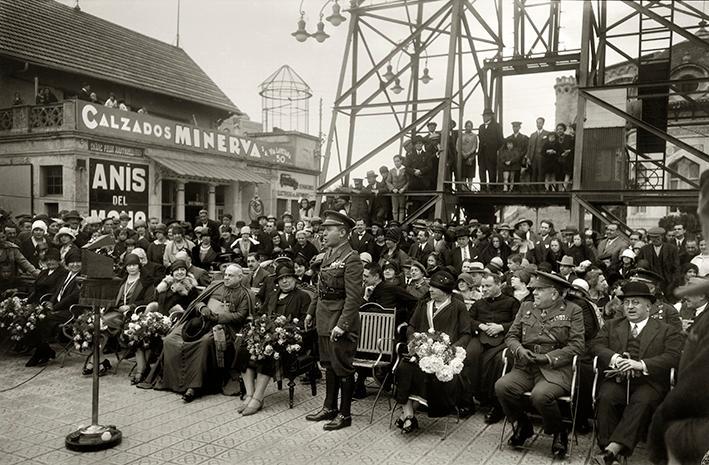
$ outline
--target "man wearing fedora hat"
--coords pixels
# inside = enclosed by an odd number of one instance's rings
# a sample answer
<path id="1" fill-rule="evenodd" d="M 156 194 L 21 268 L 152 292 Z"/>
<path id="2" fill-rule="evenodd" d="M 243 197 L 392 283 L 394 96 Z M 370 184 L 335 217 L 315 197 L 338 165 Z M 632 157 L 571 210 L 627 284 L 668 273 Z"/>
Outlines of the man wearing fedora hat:
<path id="1" fill-rule="evenodd" d="M 478 151 L 478 160 L 479 174 L 481 185 L 489 182 L 493 183 L 497 182 L 497 164 L 498 150 L 504 145 L 504 139 L 500 125 L 494 119 L 494 112 L 489 108 L 485 108 L 482 115 L 484 123 L 479 126 L 478 131 L 479 146 Z"/>
<path id="2" fill-rule="evenodd" d="M 559 275 L 571 283 L 577 278 L 576 274 L 574 273 L 575 265 L 573 257 L 568 255 L 564 255 L 561 260 L 556 262 L 559 266 Z"/>
<path id="3" fill-rule="evenodd" d="M 455 232 L 456 243 L 454 248 L 450 252 L 446 263 L 452 265 L 458 274 L 460 274 L 463 267 L 463 263 L 467 260 L 475 260 L 477 256 L 475 249 L 471 242 L 468 230 L 465 226 L 459 226 Z"/>
<path id="4" fill-rule="evenodd" d="M 573 374 L 572 360 L 575 355 L 580 355 L 584 350 L 584 322 L 581 307 L 563 300 L 570 283 L 558 275 L 537 271 L 534 279 L 528 286 L 533 290 L 534 302 L 523 302 L 505 338 L 508 349 L 515 358 L 515 367 L 495 383 L 495 392 L 506 416 L 514 425 L 514 431 L 507 443 L 514 447 L 521 447 L 534 433 L 532 425 L 524 409 L 526 392 L 531 392 L 531 402 L 543 418 L 545 433 L 554 435 L 552 453 L 557 457 L 564 457 L 568 449 L 568 432 L 563 423 L 557 399 L 569 393 Z"/>
<path id="5" fill-rule="evenodd" d="M 431 153 L 425 148 L 423 139 L 419 136 L 414 136 L 413 141 L 413 149 L 406 159 L 405 166 L 409 176 L 409 189 L 413 191 L 421 191 L 432 190 L 434 187 L 437 173 L 433 172 L 435 154 Z"/>
<path id="6" fill-rule="evenodd" d="M 360 330 L 359 307 L 363 301 L 362 288 L 363 266 L 358 254 L 353 250 L 348 241 L 349 234 L 355 223 L 352 219 L 343 214 L 333 211 L 325 211 L 326 220 L 323 224 L 326 250 L 320 269 L 318 281 L 317 294 L 311 304 L 306 317 L 306 327 L 310 326 L 314 319 L 318 336 L 321 364 L 326 370 L 326 395 L 322 409 L 317 413 L 306 416 L 307 421 L 328 421 L 323 428 L 328 431 L 335 430 L 351 426 L 352 420 L 350 408 L 355 386 L 353 362 Z M 338 394 L 341 394 L 339 409 L 337 404 Z"/>
<path id="7" fill-rule="evenodd" d="M 629 282 L 622 289 L 624 316 L 607 321 L 597 337 L 590 344 L 591 352 L 599 357 L 599 368 L 612 370 L 601 383 L 598 395 L 597 414 L 598 444 L 602 452 L 594 458 L 596 465 L 612 465 L 622 456 L 629 458 L 638 442 L 645 439 L 653 412 L 660 404 L 670 389 L 670 370 L 678 366 L 683 343 L 682 336 L 678 330 L 658 320 L 650 318 L 650 311 L 655 298 L 646 284 L 639 282 Z"/>
<path id="8" fill-rule="evenodd" d="M 363 192 L 369 194 L 368 200 L 369 210 L 371 221 L 384 222 L 388 216 L 390 208 L 389 205 L 389 198 L 383 195 L 387 193 L 388 189 L 384 179 L 380 182 L 377 181 L 378 174 L 373 170 L 370 170 L 366 172 L 367 186 L 364 187 Z"/>

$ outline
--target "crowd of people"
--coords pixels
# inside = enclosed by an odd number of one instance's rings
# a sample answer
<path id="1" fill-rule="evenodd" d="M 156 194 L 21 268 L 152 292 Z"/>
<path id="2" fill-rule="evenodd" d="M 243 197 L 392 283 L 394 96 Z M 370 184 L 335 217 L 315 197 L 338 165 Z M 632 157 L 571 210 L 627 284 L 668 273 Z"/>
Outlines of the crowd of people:
<path id="1" fill-rule="evenodd" d="M 241 332 L 247 322 L 261 314 L 286 315 L 314 332 L 305 344 L 325 371 L 326 394 L 323 408 L 306 419 L 325 422 L 326 431 L 351 426 L 351 400 L 368 396 L 365 372 L 352 366 L 360 328 L 358 310 L 365 301 L 396 309 L 399 341 L 405 344 L 415 334 L 432 330 L 445 332 L 454 346 L 466 349 L 463 371 L 448 383 L 423 373 L 415 360 L 403 353 L 394 375 L 393 395 L 403 408 L 395 423 L 406 434 L 418 429 L 417 413 L 426 409 L 428 416 L 471 415 L 482 408 L 487 424 L 507 419 L 514 427 L 508 444 L 521 447 L 533 434 L 525 393 L 543 419 L 544 431 L 554 436 L 552 454 L 566 455 L 570 431 L 556 400 L 571 392 L 574 356 L 579 358 L 577 433 L 586 433 L 595 418 L 600 449 L 596 463 L 612 464 L 632 454 L 638 442 L 646 440 L 657 464 L 669 457 L 689 457 L 689 446 L 678 451 L 667 437 L 683 435 L 683 444 L 693 444 L 691 434 L 706 432 L 702 402 L 682 419 L 662 409 L 665 396 L 671 397 L 670 370 L 678 370 L 679 387 L 706 334 L 707 286 L 678 298 L 675 290 L 697 287 L 709 272 L 705 239 L 690 235 L 680 223 L 669 232 L 659 227 L 622 234 L 618 224 L 607 224 L 603 234 L 569 225 L 558 231 L 549 219 L 537 224 L 523 218 L 510 225 L 417 220 L 406 226 L 395 220 L 382 224 L 328 210 L 320 219 L 305 200 L 297 215 L 262 216 L 247 224 L 227 214 L 215 222 L 204 209 L 193 222 L 131 221 L 129 215 L 103 219 L 68 211 L 59 218 L 24 215 L 12 218 L 0 211 L 0 287 L 4 297 L 23 294 L 49 310 L 27 347 L 33 351 L 27 366 L 44 365 L 57 355 L 51 344 L 65 336 L 59 329 L 72 318 L 71 306 L 81 302 L 84 260 L 80 248 L 95 243 L 109 243 L 105 254 L 113 259 L 116 288 L 114 303 L 104 310 L 106 344 L 101 344 L 101 355 L 125 349 L 118 338 L 138 310 L 169 316 L 173 327 L 157 346 L 134 349 L 136 366 L 130 381 L 139 387 L 172 390 L 188 402 L 206 394 L 242 392 L 245 397 L 238 411 L 249 416 L 263 409 L 265 388 L 279 375 L 277 363 L 256 360 L 243 350 Z M 103 374 L 112 368 L 107 358 L 94 367 L 88 359 L 81 372 Z M 594 356 L 598 359 L 600 378 L 597 392 L 592 392 Z M 502 374 L 504 348 L 515 366 Z M 687 429 L 677 425 L 678 420 L 694 422 Z M 708 447 L 701 440 L 692 452 Z"/>
<path id="2" fill-rule="evenodd" d="M 114 93 L 110 92 L 107 100 L 102 100 L 95 91 L 93 91 L 90 84 L 84 83 L 78 93 L 71 93 L 72 97 L 99 105 L 124 111 L 135 111 L 140 114 L 147 114 L 147 109 L 143 106 L 132 107 L 122 98 L 116 98 Z M 37 105 L 49 105 L 60 102 L 53 90 L 48 87 L 44 87 L 37 90 L 34 103 Z M 11 105 L 16 106 L 21 106 L 26 104 L 19 91 L 15 91 Z"/>
<path id="3" fill-rule="evenodd" d="M 393 166 L 381 166 L 378 173 L 373 170 L 367 171 L 364 179 L 355 178 L 353 187 L 344 189 L 339 198 L 350 216 L 355 217 L 363 216 L 379 223 L 389 220 L 403 222 L 407 215 L 421 205 L 424 197 L 407 195 L 408 192 L 436 191 L 441 156 L 445 153 L 446 160 L 444 189 L 459 191 L 463 190 L 509 192 L 515 191 L 538 192 L 566 191 L 571 188 L 574 159 L 574 128 L 563 123 L 557 124 L 554 131 L 545 130 L 545 118 L 537 117 L 535 130 L 528 136 L 521 131 L 522 122 L 511 122 L 512 133 L 505 137 L 499 123 L 494 120 L 494 114 L 489 108 L 483 112 L 483 122 L 475 132 L 473 121 L 466 121 L 462 132 L 455 128 L 455 121 L 451 121 L 447 147 L 442 147 L 442 132 L 437 130 L 437 123 L 432 121 L 427 124 L 427 132 L 416 135 L 405 142 L 403 154 L 393 156 Z"/>

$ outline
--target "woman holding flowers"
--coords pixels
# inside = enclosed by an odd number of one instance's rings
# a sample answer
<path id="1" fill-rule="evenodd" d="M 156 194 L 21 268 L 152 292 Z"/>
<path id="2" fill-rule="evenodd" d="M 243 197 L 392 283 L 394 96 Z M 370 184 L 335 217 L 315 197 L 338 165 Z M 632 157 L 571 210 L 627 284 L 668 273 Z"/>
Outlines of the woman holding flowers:
<path id="1" fill-rule="evenodd" d="M 293 267 L 288 264 L 278 268 L 276 279 L 279 288 L 278 292 L 268 293 L 262 308 L 266 310 L 265 318 L 256 319 L 246 333 L 246 349 L 239 351 L 235 365 L 241 371 L 246 391 L 244 403 L 236 410 L 246 416 L 255 414 L 262 408 L 265 390 L 277 371 L 277 361 L 289 353 L 296 353 L 304 347 L 300 333 L 311 300 L 309 294 L 296 286 L 297 281 Z M 255 337 L 260 328 L 263 336 Z M 265 327 L 275 325 L 272 332 Z M 273 339 L 273 344 L 267 343 Z"/>
<path id="2" fill-rule="evenodd" d="M 160 336 L 166 335 L 170 328 L 170 318 L 165 322 L 164 317 L 168 317 L 175 312 L 183 312 L 198 295 L 197 282 L 193 276 L 187 273 L 187 264 L 182 260 L 176 260 L 170 267 L 171 274 L 165 277 L 155 288 L 155 301 L 148 304 L 145 311 L 141 315 L 134 314 L 124 334 L 129 344 L 136 349 L 135 355 L 136 365 L 135 374 L 131 379 L 131 384 L 137 384 L 143 381 L 151 369 L 149 361 L 154 350 L 159 352 L 161 344 Z"/>
<path id="3" fill-rule="evenodd" d="M 446 270 L 435 271 L 430 280 L 430 299 L 419 302 L 409 323 L 407 334 L 409 342 L 409 358 L 403 360 L 397 371 L 398 386 L 396 399 L 403 407 L 402 415 L 397 419 L 396 424 L 405 433 L 414 432 L 418 427 L 418 422 L 415 416 L 415 410 L 418 404 L 428 405 L 429 416 L 438 417 L 447 415 L 457 404 L 457 398 L 460 391 L 460 377 L 456 375 L 461 371 L 466 347 L 471 337 L 471 320 L 464 303 L 458 299 L 453 299 L 452 294 L 456 284 L 456 278 Z M 417 348 L 428 341 L 429 356 L 421 357 Z"/>

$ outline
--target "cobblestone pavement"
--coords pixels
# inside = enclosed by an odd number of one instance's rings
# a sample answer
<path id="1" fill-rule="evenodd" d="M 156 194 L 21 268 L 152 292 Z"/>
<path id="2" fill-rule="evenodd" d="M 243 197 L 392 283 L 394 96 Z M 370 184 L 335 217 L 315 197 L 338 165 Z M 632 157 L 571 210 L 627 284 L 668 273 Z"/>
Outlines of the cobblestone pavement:
<path id="1" fill-rule="evenodd" d="M 128 377 L 133 361 L 122 362 L 117 373 L 101 378 L 100 424 L 116 424 L 124 434 L 123 442 L 113 449 L 91 453 L 76 453 L 64 449 L 64 435 L 90 422 L 91 379 L 80 374 L 82 359 L 75 354 L 68 356 L 64 369 L 56 359 L 37 377 L 17 388 L 0 394 L 0 465 L 26 464 L 63 465 L 110 464 L 155 465 L 162 464 L 203 465 L 397 464 L 550 464 L 551 437 L 538 435 L 527 450 L 498 449 L 502 424 L 486 426 L 480 413 L 458 423 L 450 418 L 447 440 L 441 441 L 446 419 L 433 420 L 420 416 L 421 429 L 414 435 L 404 436 L 397 430 L 389 428 L 389 413 L 386 399 L 377 404 L 373 424 L 368 422 L 374 396 L 354 403 L 354 426 L 335 432 L 324 433 L 321 425 L 305 421 L 303 416 L 321 407 L 323 386 L 319 386 L 318 396 L 312 397 L 308 386 L 296 386 L 295 408 L 289 410 L 287 388 L 279 392 L 273 385 L 269 390 L 264 409 L 254 416 L 243 417 L 234 411 L 240 401 L 236 398 L 219 395 L 205 397 L 185 405 L 175 393 L 138 389 L 131 386 Z M 27 358 L 0 352 L 0 391 L 26 380 L 40 369 L 23 367 Z M 567 463 L 587 464 L 593 451 L 590 435 L 580 436 Z M 629 463 L 634 464 L 649 463 L 642 447 Z"/>

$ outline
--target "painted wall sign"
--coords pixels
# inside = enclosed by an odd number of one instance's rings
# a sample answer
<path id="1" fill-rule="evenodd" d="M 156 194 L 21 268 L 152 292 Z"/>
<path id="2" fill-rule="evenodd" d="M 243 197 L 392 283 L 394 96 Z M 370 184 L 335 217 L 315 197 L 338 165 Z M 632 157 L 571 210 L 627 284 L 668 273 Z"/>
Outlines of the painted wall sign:
<path id="1" fill-rule="evenodd" d="M 148 215 L 149 195 L 148 186 L 149 176 L 148 165 L 96 159 L 90 159 L 89 168 L 89 209 L 91 215 L 95 215 L 102 219 L 111 216 L 117 218 L 123 210 L 131 217 L 130 228 L 135 220 L 147 220 Z"/>
<path id="2" fill-rule="evenodd" d="M 257 141 L 209 129 L 202 129 L 198 127 L 148 115 L 118 110 L 83 101 L 77 101 L 78 113 L 78 128 L 87 132 L 131 139 L 132 140 L 218 154 L 227 154 L 239 157 L 253 157 L 284 165 L 295 165 L 293 144 Z"/>

